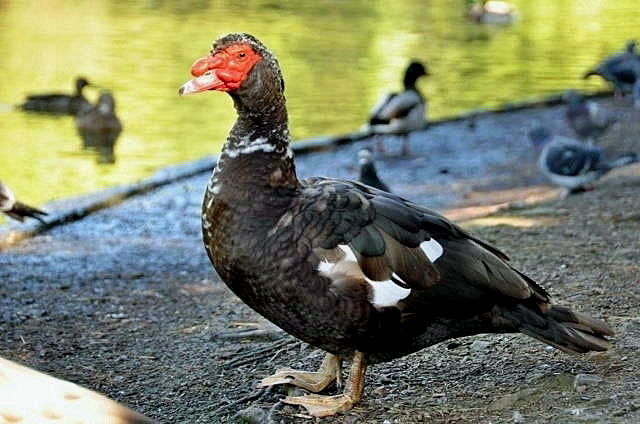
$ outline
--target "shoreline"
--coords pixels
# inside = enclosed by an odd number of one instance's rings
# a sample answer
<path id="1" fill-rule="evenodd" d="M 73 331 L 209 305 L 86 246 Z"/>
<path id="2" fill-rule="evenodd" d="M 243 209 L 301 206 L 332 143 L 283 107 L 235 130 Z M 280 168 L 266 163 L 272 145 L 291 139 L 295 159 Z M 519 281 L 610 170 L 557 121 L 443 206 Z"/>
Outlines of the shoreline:
<path id="1" fill-rule="evenodd" d="M 161 168 L 148 177 L 131 183 L 118 185 L 102 190 L 82 195 L 53 200 L 44 206 L 50 214 L 44 218 L 45 223 L 29 222 L 24 224 L 0 226 L 0 252 L 22 241 L 43 233 L 55 227 L 79 220 L 97 211 L 117 205 L 129 198 L 147 193 L 162 186 L 174 183 L 202 173 L 211 172 L 217 162 L 217 155 L 210 155 L 199 159 Z M 466 121 L 474 121 L 487 116 L 505 114 L 536 108 L 550 107 L 563 104 L 562 93 L 544 97 L 528 99 L 508 103 L 493 109 L 478 108 L 453 116 L 431 121 L 426 125 L 425 130 L 448 124 Z M 371 137 L 369 133 L 356 131 L 352 133 L 329 136 L 321 136 L 294 142 L 292 148 L 297 156 L 330 150 Z M 509 207 L 510 202 L 497 202 L 490 205 L 452 205 L 442 212 L 453 220 L 465 220 L 487 215 Z M 588 93 L 587 98 L 609 98 L 613 92 L 607 90 Z M 536 195 L 517 200 L 517 204 L 527 204 L 541 201 L 539 196 Z M 552 199 L 554 195 L 547 192 L 541 199 Z"/>

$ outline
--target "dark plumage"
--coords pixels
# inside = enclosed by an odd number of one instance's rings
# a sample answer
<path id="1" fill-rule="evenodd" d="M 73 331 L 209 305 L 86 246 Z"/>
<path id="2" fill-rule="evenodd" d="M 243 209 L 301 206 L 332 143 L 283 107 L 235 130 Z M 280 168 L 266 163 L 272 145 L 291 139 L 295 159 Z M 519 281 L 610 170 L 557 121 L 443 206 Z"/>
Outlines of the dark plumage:
<path id="1" fill-rule="evenodd" d="M 403 80 L 404 91 L 397 93 L 389 93 L 383 96 L 372 109 L 367 129 L 374 134 L 398 134 L 403 136 L 403 154 L 408 154 L 408 132 L 423 128 L 426 124 L 426 102 L 416 85 L 418 79 L 423 76 L 429 75 L 425 67 L 419 62 L 413 61 L 406 69 Z M 378 136 L 377 144 L 379 151 L 385 151 L 380 139 Z"/>
<path id="2" fill-rule="evenodd" d="M 592 69 L 585 73 L 584 78 L 587 78 L 593 75 L 598 75 L 613 85 L 616 93 L 620 95 L 631 92 L 633 86 L 637 78 L 638 72 L 640 68 L 640 57 L 636 51 L 637 43 L 633 40 L 628 42 L 624 51 L 613 55 L 603 61 Z"/>
<path id="3" fill-rule="evenodd" d="M 0 180 L 0 211 L 12 218 L 21 222 L 23 222 L 25 218 L 29 217 L 44 222 L 42 216 L 48 215 L 47 213 L 16 200 L 15 196 L 11 190 L 4 184 Z"/>
<path id="4" fill-rule="evenodd" d="M 599 146 L 588 145 L 576 140 L 567 137 L 555 136 L 546 128 L 541 127 L 533 130 L 529 135 L 531 140 L 540 151 L 538 165 L 543 174 L 549 178 L 554 184 L 565 188 L 572 192 L 581 191 L 589 184 L 600 178 L 614 168 L 631 164 L 638 161 L 638 156 L 634 153 L 625 154 L 610 160 L 604 160 L 602 150 Z"/>
<path id="5" fill-rule="evenodd" d="M 372 150 L 365 148 L 358 152 L 360 171 L 359 181 L 367 185 L 384 191 L 391 192 L 389 188 L 379 177 L 374 163 Z"/>
<path id="6" fill-rule="evenodd" d="M 595 140 L 607 131 L 617 120 L 615 116 L 592 101 L 587 100 L 578 92 L 571 90 L 565 94 L 565 100 L 567 103 L 567 108 L 565 114 L 568 123 L 579 138 L 584 139 L 593 144 Z"/>
<path id="7" fill-rule="evenodd" d="M 210 55 L 195 62 L 191 70 L 195 78 L 181 86 L 181 95 L 211 90 L 229 92 L 239 115 L 223 149 L 203 200 L 203 238 L 207 252 L 221 279 L 252 308 L 294 336 L 328 352 L 318 373 L 284 370 L 262 380 L 262 386 L 289 383 L 320 392 L 336 379 L 343 358 L 352 358 L 351 371 L 343 394 L 336 396 L 311 395 L 285 398 L 286 403 L 304 405 L 312 415 L 323 416 L 350 409 L 362 396 L 366 365 L 391 360 L 451 338 L 481 333 L 522 332 L 569 353 L 608 349 L 606 337 L 613 332 L 605 323 L 551 303 L 548 293 L 531 279 L 513 268 L 503 252 L 475 237 L 437 213 L 395 195 L 356 182 L 324 178 L 297 179 L 290 141 L 282 77 L 277 60 L 267 48 L 251 35 L 231 34 L 216 41 Z"/>
<path id="8" fill-rule="evenodd" d="M 86 107 L 76 116 L 76 125 L 78 132 L 82 139 L 84 147 L 94 149 L 100 152 L 105 161 L 110 162 L 114 160 L 113 153 L 115 144 L 123 128 L 121 123 L 115 112 L 115 101 L 111 93 L 107 92 L 102 92 L 95 106 Z"/>
<path id="9" fill-rule="evenodd" d="M 54 422 L 62 424 L 80 423 L 103 424 L 152 424 L 152 420 L 101 395 L 72 383 L 47 375 L 5 359 L 0 358 L 0 417 L 1 423 L 32 424 L 40 424 Z"/>
<path id="10" fill-rule="evenodd" d="M 90 104 L 83 94 L 83 88 L 91 84 L 85 78 L 79 77 L 75 83 L 75 91 L 73 95 L 56 93 L 36 95 L 29 95 L 23 104 L 19 106 L 22 110 L 29 111 L 62 114 L 75 115 L 84 107 L 90 106 Z"/>

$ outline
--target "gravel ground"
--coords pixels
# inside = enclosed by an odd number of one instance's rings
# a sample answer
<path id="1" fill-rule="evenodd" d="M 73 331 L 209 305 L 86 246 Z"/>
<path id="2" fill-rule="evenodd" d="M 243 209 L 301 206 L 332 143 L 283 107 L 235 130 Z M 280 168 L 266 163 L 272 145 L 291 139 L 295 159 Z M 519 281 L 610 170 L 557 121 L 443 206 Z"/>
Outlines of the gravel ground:
<path id="1" fill-rule="evenodd" d="M 78 222 L 61 226 L 0 253 L 0 355 L 100 391 L 164 423 L 315 422 L 300 409 L 278 403 L 287 389 L 256 390 L 256 381 L 283 366 L 311 369 L 318 365 L 323 354 L 277 331 L 265 331 L 253 337 L 236 338 L 233 330 L 253 325 L 269 329 L 264 321 L 229 292 L 208 263 L 200 237 L 200 203 L 207 174 L 176 183 L 94 214 Z M 328 423 L 640 423 L 640 166 L 631 166 L 600 181 L 594 191 L 538 205 L 510 209 L 465 223 L 473 232 L 509 253 L 515 264 L 551 291 L 557 302 L 607 320 L 617 331 L 610 352 L 571 357 L 522 335 L 482 335 L 449 341 L 386 364 L 373 365 L 368 372 L 364 398 L 352 411 L 321 421 Z M 379 162 L 380 173 L 395 191 L 438 209 L 491 196 L 483 191 L 540 183 L 524 133 L 538 119 L 567 134 L 557 107 L 482 117 L 472 131 L 465 122 L 446 124 L 412 136 L 412 158 L 383 157 Z M 355 145 L 299 158 L 299 173 L 353 176 L 355 151 L 360 145 Z M 640 150 L 640 113 L 625 110 L 623 119 L 602 142 L 615 150 Z M 483 161 L 470 159 L 467 151 L 495 149 L 497 153 L 485 153 Z M 523 190 L 510 190 L 507 198 L 521 198 Z"/>

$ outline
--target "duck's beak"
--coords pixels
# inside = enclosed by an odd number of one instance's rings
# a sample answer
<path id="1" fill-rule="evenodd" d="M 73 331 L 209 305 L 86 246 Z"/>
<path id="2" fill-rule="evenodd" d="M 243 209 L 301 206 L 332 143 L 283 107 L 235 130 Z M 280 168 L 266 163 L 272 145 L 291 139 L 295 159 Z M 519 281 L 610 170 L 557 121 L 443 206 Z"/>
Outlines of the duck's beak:
<path id="1" fill-rule="evenodd" d="M 216 71 L 224 62 L 221 57 L 213 56 L 206 56 L 195 61 L 191 68 L 191 73 L 195 78 L 187 82 L 179 88 L 179 95 L 186 95 L 209 90 L 215 90 L 223 88 L 226 84 L 217 77 Z"/>
<path id="2" fill-rule="evenodd" d="M 183 96 L 209 90 L 215 90 L 224 87 L 224 83 L 221 81 L 213 70 L 210 70 L 199 76 L 188 81 L 179 88 L 179 95 Z"/>

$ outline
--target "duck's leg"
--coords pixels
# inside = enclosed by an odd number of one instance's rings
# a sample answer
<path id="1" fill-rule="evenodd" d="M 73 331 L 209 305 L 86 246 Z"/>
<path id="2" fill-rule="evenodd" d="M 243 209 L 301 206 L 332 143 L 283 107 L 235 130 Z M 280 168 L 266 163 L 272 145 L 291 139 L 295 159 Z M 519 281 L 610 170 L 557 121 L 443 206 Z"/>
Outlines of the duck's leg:
<path id="1" fill-rule="evenodd" d="M 320 367 L 317 372 L 311 372 L 295 370 L 288 368 L 278 369 L 275 374 L 265 378 L 259 383 L 258 387 L 264 387 L 281 384 L 291 384 L 305 389 L 312 392 L 318 392 L 324 389 L 336 379 L 341 383 L 341 359 L 332 354 L 327 353 Z"/>
<path id="2" fill-rule="evenodd" d="M 402 135 L 403 142 L 402 143 L 402 155 L 404 156 L 408 156 L 409 154 L 409 141 L 410 137 L 408 132 L 407 134 Z"/>
<path id="3" fill-rule="evenodd" d="M 383 142 L 383 136 L 379 135 L 381 134 L 376 134 L 375 137 L 377 150 L 381 153 L 386 153 L 386 149 Z"/>
<path id="4" fill-rule="evenodd" d="M 344 392 L 340 395 L 332 396 L 314 395 L 300 396 L 292 397 L 288 396 L 282 401 L 289 404 L 299 405 L 305 407 L 309 414 L 318 417 L 328 416 L 351 409 L 361 398 L 363 392 L 366 367 L 363 353 L 356 351 L 354 355 L 349 375 Z"/>

